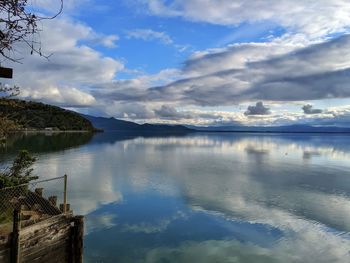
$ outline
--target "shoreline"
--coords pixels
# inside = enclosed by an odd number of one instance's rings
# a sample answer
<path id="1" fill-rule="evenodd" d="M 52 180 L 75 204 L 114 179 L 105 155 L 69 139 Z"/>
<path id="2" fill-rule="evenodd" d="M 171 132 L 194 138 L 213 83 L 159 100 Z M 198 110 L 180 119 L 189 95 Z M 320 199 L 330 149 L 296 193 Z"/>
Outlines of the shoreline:
<path id="1" fill-rule="evenodd" d="M 145 131 L 119 130 L 106 130 L 108 131 L 96 129 L 91 131 L 89 130 L 33 130 L 21 130 L 15 131 L 11 134 L 21 133 L 28 134 L 36 134 L 34 133 L 43 134 L 48 134 L 71 133 L 123 133 L 136 134 L 134 133 L 143 134 L 176 134 L 199 133 L 242 133 L 265 134 L 323 134 L 328 135 L 337 134 L 350 135 L 350 132 L 344 131 L 286 131 L 256 131 L 246 130 L 240 131 L 230 130 L 224 131 L 226 130 L 198 130 L 192 129 L 186 132 L 181 132 L 151 131 L 143 130 Z"/>
<path id="2" fill-rule="evenodd" d="M 14 132 L 15 133 L 51 133 L 49 134 L 56 133 L 94 133 L 101 132 L 103 131 L 98 131 L 94 130 L 90 131 L 91 130 L 19 130 Z"/>
<path id="3" fill-rule="evenodd" d="M 258 133 L 262 134 L 266 133 L 271 134 L 271 133 L 280 134 L 350 134 L 350 131 L 333 131 L 335 132 L 329 131 L 251 131 L 247 130 L 241 131 L 227 130 L 229 131 L 221 130 L 195 130 L 196 132 L 211 133 Z"/>

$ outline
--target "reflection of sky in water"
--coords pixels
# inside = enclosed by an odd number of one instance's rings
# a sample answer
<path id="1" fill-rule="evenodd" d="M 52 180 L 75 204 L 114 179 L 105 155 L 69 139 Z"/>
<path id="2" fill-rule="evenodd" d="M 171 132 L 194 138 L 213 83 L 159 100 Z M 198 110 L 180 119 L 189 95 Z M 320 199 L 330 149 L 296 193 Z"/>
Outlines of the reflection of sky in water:
<path id="1" fill-rule="evenodd" d="M 179 137 L 127 138 L 109 134 L 98 134 L 90 143 L 79 148 L 71 148 L 60 152 L 40 153 L 36 171 L 42 176 L 49 175 L 53 177 L 68 173 L 70 191 L 69 198 L 75 213 L 87 214 L 86 262 L 175 262 L 347 262 L 350 257 L 350 136 L 290 135 L 207 134 Z"/>
<path id="2" fill-rule="evenodd" d="M 165 197 L 153 192 L 139 194 L 132 194 L 124 197 L 126 201 L 120 204 L 116 203 L 102 206 L 97 210 L 87 216 L 87 229 L 86 246 L 92 261 L 112 262 L 116 258 L 122 261 L 133 261 L 142 259 L 145 255 L 145 250 L 149 250 L 156 249 L 165 245 L 173 247 L 179 246 L 185 241 L 190 240 L 194 242 L 203 242 L 207 240 L 229 240 L 234 239 L 244 243 L 253 243 L 265 248 L 273 246 L 274 241 L 283 235 L 279 230 L 263 224 L 255 224 L 239 221 L 229 220 L 221 215 L 193 210 L 177 198 L 171 197 Z M 90 220 L 94 223 L 96 218 L 106 217 L 110 216 L 112 220 L 99 225 L 100 229 L 94 224 L 90 224 Z"/>

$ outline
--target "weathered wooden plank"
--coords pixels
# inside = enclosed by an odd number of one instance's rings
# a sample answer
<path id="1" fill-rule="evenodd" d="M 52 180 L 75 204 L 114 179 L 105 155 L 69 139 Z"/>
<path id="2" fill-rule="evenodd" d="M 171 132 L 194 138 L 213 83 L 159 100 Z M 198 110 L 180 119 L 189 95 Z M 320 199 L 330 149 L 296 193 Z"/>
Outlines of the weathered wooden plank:
<path id="1" fill-rule="evenodd" d="M 9 246 L 11 241 L 11 235 L 9 234 L 7 235 L 1 235 L 0 238 L 0 250 L 4 247 Z"/>
<path id="2" fill-rule="evenodd" d="M 0 245 L 0 262 L 10 262 L 11 251 L 10 248 L 11 240 L 7 239 L 7 243 L 4 243 Z"/>
<path id="3" fill-rule="evenodd" d="M 46 237 L 37 238 L 34 240 L 29 240 L 25 242 L 21 245 L 22 250 L 23 254 L 26 250 L 33 249 L 41 248 L 44 243 L 46 247 L 52 243 L 59 242 L 57 241 L 64 240 L 69 240 L 70 231 L 66 231 L 61 233 L 59 233 L 61 234 L 53 237 L 55 238 L 44 238 Z"/>
<path id="4" fill-rule="evenodd" d="M 82 262 L 83 246 L 83 234 L 84 222 L 83 217 L 74 217 L 70 214 L 68 215 L 59 215 L 38 223 L 34 225 L 23 228 L 20 233 L 20 247 L 21 263 L 25 262 L 42 263 L 51 262 L 49 263 L 78 262 Z M 8 262 L 9 249 L 4 245 L 0 247 L 0 262 Z"/>
<path id="5" fill-rule="evenodd" d="M 9 248 L 11 244 L 11 240 L 10 237 L 7 237 L 6 239 L 6 243 L 4 240 L 4 242 L 0 244 L 0 251 L 5 249 Z"/>
<path id="6" fill-rule="evenodd" d="M 59 215 L 23 229 L 21 233 L 21 250 L 22 262 L 44 262 L 55 262 L 59 263 L 64 262 L 69 262 L 68 257 L 70 253 L 70 246 L 72 228 L 71 223 L 73 218 L 69 215 Z"/>
<path id="7" fill-rule="evenodd" d="M 55 234 L 56 235 L 58 236 L 60 235 L 64 232 L 69 231 L 70 227 L 71 227 L 70 224 L 63 224 L 56 227 L 52 227 L 49 229 L 44 229 L 41 231 L 36 232 L 34 235 L 27 235 L 22 237 L 21 239 L 21 243 L 26 242 L 24 241 L 30 240 L 41 239 L 42 237 L 48 239 L 54 239 Z"/>
<path id="8" fill-rule="evenodd" d="M 57 250 L 59 250 L 61 255 L 61 259 L 63 257 L 68 257 L 68 248 L 65 244 L 59 243 L 58 242 L 55 246 L 45 247 L 45 249 L 41 250 L 36 250 L 26 254 L 22 255 L 23 257 L 21 258 L 27 260 L 39 258 L 44 256 L 52 252 L 57 252 Z"/>
<path id="9" fill-rule="evenodd" d="M 3 263 L 10 262 L 10 259 L 11 251 L 8 247 L 8 249 L 2 250 L 0 252 L 0 262 L 5 262 Z"/>
<path id="10" fill-rule="evenodd" d="M 69 241 L 70 240 L 64 239 L 53 242 L 49 243 L 51 244 L 45 244 L 45 246 L 41 246 L 41 248 L 31 249 L 24 251 L 22 251 L 23 258 L 25 258 L 25 260 L 33 259 L 45 256 L 49 253 L 53 252 L 57 252 L 58 250 L 62 250 L 63 252 L 62 254 L 66 256 L 68 255 L 68 251 Z"/>
<path id="11" fill-rule="evenodd" d="M 0 250 L 0 258 L 5 255 L 6 255 L 10 253 L 10 248 L 8 248 Z"/>
<path id="12" fill-rule="evenodd" d="M 56 239 L 61 236 L 69 234 L 71 226 L 69 225 L 71 224 L 63 224 L 65 225 L 60 225 L 56 227 L 52 227 L 49 229 L 44 229 L 41 231 L 36 232 L 36 234 L 35 235 L 31 235 L 21 236 L 21 244 L 25 244 L 29 242 L 36 242 L 39 240 L 51 240 Z"/>
<path id="13" fill-rule="evenodd" d="M 43 229 L 48 228 L 53 225 L 57 224 L 61 222 L 67 222 L 67 223 L 71 221 L 71 216 L 69 215 L 57 215 L 59 216 L 52 217 L 45 220 L 41 222 L 39 222 L 33 225 L 23 228 L 21 232 L 21 236 L 33 235 L 39 231 Z"/>
<path id="14" fill-rule="evenodd" d="M 64 242 L 60 241 L 44 247 L 40 250 L 36 249 L 31 253 L 24 253 L 23 256 L 22 262 L 54 262 L 68 262 L 68 243 L 69 242 L 65 241 Z"/>
<path id="15" fill-rule="evenodd" d="M 32 258 L 28 258 L 28 260 L 25 260 L 20 263 L 27 263 L 25 262 L 32 263 L 48 263 L 46 262 L 53 263 L 65 263 L 70 262 L 68 259 L 68 257 L 60 251 L 55 253 L 51 252 L 42 256 Z"/>

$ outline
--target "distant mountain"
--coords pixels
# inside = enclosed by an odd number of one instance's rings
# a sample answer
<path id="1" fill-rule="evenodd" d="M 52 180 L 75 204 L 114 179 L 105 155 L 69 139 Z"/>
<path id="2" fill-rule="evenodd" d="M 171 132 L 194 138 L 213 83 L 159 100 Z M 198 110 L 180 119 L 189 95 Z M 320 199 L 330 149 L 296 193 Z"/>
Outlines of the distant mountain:
<path id="1" fill-rule="evenodd" d="M 102 130 L 107 131 L 133 132 L 138 133 L 186 133 L 193 132 L 193 130 L 184 126 L 178 125 L 174 125 L 152 124 L 143 124 L 141 125 L 133 122 L 121 120 L 113 118 L 97 117 L 82 114 L 82 116 L 90 121 L 93 125 L 95 127 Z"/>
<path id="2" fill-rule="evenodd" d="M 113 118 L 114 117 L 108 118 L 102 117 L 98 117 L 87 115 L 81 114 L 81 116 L 90 121 L 93 125 L 95 127 L 102 130 L 107 131 L 128 131 L 133 130 L 139 128 L 139 124 L 133 122 L 125 121 Z"/>
<path id="3" fill-rule="evenodd" d="M 265 126 L 261 127 L 253 126 L 211 126 L 207 127 L 189 126 L 187 127 L 194 129 L 198 131 L 207 132 L 255 132 L 259 133 L 263 132 L 270 133 L 276 132 L 277 133 L 350 133 L 350 128 L 345 127 L 327 126 L 321 126 L 299 125 L 289 125 L 287 126 Z"/>
<path id="4" fill-rule="evenodd" d="M 65 131 L 69 130 L 76 131 L 96 131 L 96 128 L 106 131 L 115 131 L 138 134 L 142 133 L 148 136 L 157 135 L 180 134 L 184 134 L 192 132 L 235 132 L 278 133 L 350 133 L 350 127 L 326 126 L 295 125 L 281 126 L 265 126 L 261 127 L 251 126 L 211 126 L 207 127 L 158 124 L 138 124 L 133 122 L 121 120 L 113 118 L 96 117 L 88 115 L 81 114 L 54 106 L 36 102 L 13 99 L 0 98 L 0 116 L 6 116 L 6 118 L 14 121 L 19 124 L 23 128 L 38 130 L 58 130 Z"/>
<path id="5" fill-rule="evenodd" d="M 37 102 L 27 101 L 15 99 L 10 99 L 0 98 L 0 115 L 4 116 L 20 125 L 22 128 L 38 130 L 58 130 L 65 131 L 69 130 L 76 131 L 93 131 L 95 130 L 90 121 L 84 118 L 79 114 L 75 112 L 63 109 L 58 107 Z"/>

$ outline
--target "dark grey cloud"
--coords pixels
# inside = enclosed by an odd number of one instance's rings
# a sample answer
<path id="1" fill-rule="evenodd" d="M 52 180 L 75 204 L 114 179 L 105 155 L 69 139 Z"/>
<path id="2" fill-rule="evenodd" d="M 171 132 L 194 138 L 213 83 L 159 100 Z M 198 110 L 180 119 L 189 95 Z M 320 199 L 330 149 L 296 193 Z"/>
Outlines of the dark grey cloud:
<path id="1" fill-rule="evenodd" d="M 269 56 L 261 56 L 266 59 L 252 62 L 241 60 L 241 55 L 234 55 L 235 51 L 246 57 L 259 53 L 259 47 L 248 43 L 246 47 L 238 46 L 232 46 L 225 50 L 220 51 L 219 54 L 209 54 L 188 60 L 182 72 L 183 78 L 163 86 L 145 87 L 141 89 L 134 88 L 117 81 L 104 92 L 97 91 L 94 95 L 119 101 L 139 102 L 141 101 L 146 103 L 157 102 L 163 103 L 168 102 L 182 106 L 194 105 L 199 106 L 217 106 L 238 104 L 243 101 L 265 100 L 276 101 L 295 101 L 316 100 L 334 98 L 350 98 L 350 52 L 350 35 L 346 35 L 327 42 L 313 45 L 290 52 Z M 265 45 L 260 48 L 266 53 L 268 49 Z M 218 70 L 214 71 L 217 64 Z M 238 65 L 235 60 L 239 61 Z"/>
<path id="2" fill-rule="evenodd" d="M 255 106 L 248 106 L 248 108 L 246 112 L 244 114 L 248 116 L 249 115 L 267 115 L 271 114 L 271 112 L 269 108 L 263 105 L 263 102 L 257 102 Z"/>
<path id="3" fill-rule="evenodd" d="M 230 106 L 249 101 L 275 101 L 279 102 L 308 101 L 335 98 L 350 98 L 350 55 L 348 51 L 350 47 L 350 35 L 346 35 L 327 42 L 313 45 L 292 51 L 275 53 L 271 56 L 266 54 L 256 60 L 243 60 L 244 57 L 254 57 L 260 49 L 267 53 L 272 46 L 247 44 L 240 45 L 218 50 L 213 54 L 198 55 L 191 58 L 179 74 L 179 79 L 165 85 L 151 86 L 141 79 L 127 80 L 119 80 L 106 84 L 97 85 L 91 90 L 91 94 L 98 100 L 103 100 L 105 104 L 116 103 L 123 105 L 117 108 L 125 116 L 136 118 L 140 118 L 146 108 L 149 112 L 146 117 L 154 119 L 190 123 L 194 120 L 201 120 L 202 124 L 227 123 L 237 122 L 248 123 L 249 118 L 235 114 L 227 115 L 222 112 L 204 114 L 205 110 L 198 112 L 177 109 L 185 109 L 189 106 Z M 319 114 L 285 113 L 268 115 L 268 108 L 262 103 L 249 108 L 245 116 L 256 115 L 266 116 L 262 122 L 277 125 L 293 123 L 319 124 L 336 122 L 345 125 L 349 113 L 338 112 L 333 114 L 326 111 Z M 129 104 L 134 104 L 144 105 L 144 109 L 136 113 L 125 106 Z M 313 108 L 313 113 L 320 113 Z"/>
<path id="4" fill-rule="evenodd" d="M 349 86 L 350 76 L 350 68 L 344 70 L 316 73 L 318 74 L 311 74 L 303 76 L 288 77 L 282 74 L 278 77 L 272 78 L 265 77 L 265 79 L 259 83 L 257 83 L 250 89 L 241 94 L 241 99 L 256 99 L 278 101 L 294 101 L 315 100 L 335 98 L 350 98 L 350 92 Z"/>
<path id="5" fill-rule="evenodd" d="M 17 47 L 19 57 L 25 57 L 24 64 L 11 65 L 17 73 L 12 83 L 23 87 L 21 97 L 47 102 L 66 107 L 89 107 L 97 112 L 117 117 L 135 119 L 142 118 L 175 121 L 203 119 L 212 123 L 226 123 L 254 121 L 258 122 L 257 118 L 247 118 L 242 111 L 238 114 L 205 108 L 207 106 L 230 106 L 244 102 L 252 102 L 268 100 L 280 102 L 314 100 L 333 98 L 350 98 L 350 36 L 347 35 L 314 45 L 310 45 L 311 41 L 320 41 L 333 33 L 346 32 L 350 23 L 349 11 L 350 4 L 343 0 L 320 0 L 323 4 L 316 5 L 300 0 L 289 0 L 283 1 L 267 0 L 263 2 L 251 0 L 237 0 L 235 5 L 232 0 L 211 1 L 185 0 L 168 1 L 158 0 L 148 1 L 140 1 L 152 3 L 151 13 L 164 14 L 181 16 L 192 21 L 202 21 L 230 25 L 234 25 L 247 22 L 253 26 L 269 24 L 280 25 L 286 29 L 286 34 L 280 37 L 270 39 L 263 43 L 240 43 L 217 49 L 204 50 L 197 52 L 185 61 L 182 70 L 163 70 L 162 74 L 146 75 L 138 70 L 125 69 L 124 62 L 109 56 L 96 46 L 116 47 L 117 35 L 105 35 L 68 16 L 44 22 L 41 37 L 45 53 L 53 55 L 48 62 L 37 56 L 25 56 L 30 53 L 21 46 Z M 157 40 L 182 50 L 165 32 L 158 32 L 146 29 L 132 31 L 131 36 L 147 40 Z M 283 113 L 279 116 L 272 114 L 261 119 L 268 121 L 286 122 L 312 119 L 316 121 L 324 116 L 301 114 L 303 113 Z M 335 120 L 345 124 L 350 115 L 328 114 L 331 122 Z M 135 75 L 134 79 L 117 79 L 120 70 Z M 51 3 L 44 6 L 51 11 Z M 194 110 L 201 106 L 201 110 Z M 218 43 L 223 41 L 217 38 Z"/>
<path id="6" fill-rule="evenodd" d="M 224 106 L 238 105 L 242 102 L 271 101 L 299 101 L 321 99 L 350 97 L 350 69 L 349 36 L 345 36 L 323 43 L 302 48 L 306 43 L 295 35 L 286 36 L 263 43 L 246 43 L 234 44 L 223 48 L 198 51 L 186 60 L 182 69 L 168 69 L 152 75 L 136 70 L 124 69 L 124 62 L 107 56 L 96 49 L 96 45 L 115 47 L 116 35 L 102 35 L 78 21 L 63 18 L 45 23 L 42 36 L 43 47 L 48 48 L 45 52 L 55 54 L 47 61 L 35 56 L 27 56 L 23 64 L 13 65 L 15 71 L 20 73 L 15 76 L 14 83 L 23 87 L 21 97 L 45 102 L 97 115 L 110 116 L 138 121 L 196 124 L 205 126 L 214 125 L 277 125 L 295 123 L 307 124 L 349 126 L 350 111 L 329 112 L 325 111 L 320 114 L 305 114 L 301 112 L 275 112 L 267 116 L 268 108 L 263 103 L 261 108 L 254 105 L 246 116 L 243 111 L 226 111 Z M 165 33 L 139 31 L 140 35 L 145 32 L 144 40 L 159 40 L 163 43 L 177 46 Z M 118 79 L 117 72 L 124 71 L 136 76 L 132 79 Z M 257 117 L 249 116 L 255 114 L 264 114 Z M 227 17 L 232 17 L 230 11 Z"/>
<path id="7" fill-rule="evenodd" d="M 123 69 L 123 63 L 103 56 L 93 49 L 75 45 L 75 39 L 85 39 L 88 31 L 84 26 L 76 26 L 68 21 L 59 20 L 57 29 L 64 28 L 63 32 L 74 31 L 69 35 L 43 36 L 44 43 L 52 48 L 54 55 L 49 62 L 44 62 L 33 55 L 26 59 L 31 66 L 14 65 L 15 70 L 22 73 L 16 76 L 16 83 L 24 87 L 21 96 L 67 107 L 94 107 L 111 116 L 134 119 L 159 119 L 179 121 L 201 119 L 211 123 L 228 123 L 246 121 L 237 115 L 229 116 L 222 112 L 217 113 L 176 110 L 196 106 L 230 106 L 247 101 L 298 101 L 334 98 L 350 98 L 350 52 L 350 34 L 326 42 L 295 50 L 296 46 L 277 43 L 254 43 L 233 45 L 222 49 L 205 51 L 192 57 L 186 61 L 182 71 L 178 70 L 173 79 L 168 73 L 166 80 L 158 82 L 159 76 L 148 76 L 127 80 L 113 80 L 116 72 Z M 245 115 L 269 114 L 264 104 L 253 106 Z M 339 121 L 348 119 L 347 115 L 334 115 L 333 119 Z M 304 115 L 304 119 L 312 117 Z M 281 117 L 276 117 L 280 122 Z M 65 41 L 57 41 L 58 38 Z M 158 83 L 169 83 L 164 85 Z"/>
<path id="8" fill-rule="evenodd" d="M 175 108 L 171 106 L 167 105 L 162 105 L 160 109 L 157 109 L 154 111 L 157 116 L 163 119 L 170 119 L 174 120 L 185 119 L 191 119 L 193 116 L 188 112 L 180 112 Z"/>
<path id="9" fill-rule="evenodd" d="M 306 106 L 305 104 L 302 108 L 305 114 L 319 114 L 323 112 L 323 110 L 319 109 L 314 109 L 312 105 L 308 104 Z"/>
<path id="10" fill-rule="evenodd" d="M 183 69 L 187 74 L 192 75 L 200 74 L 201 75 L 213 73 L 230 69 L 242 69 L 248 61 L 253 62 L 267 59 L 277 55 L 286 53 L 296 48 L 292 45 L 284 45 L 273 43 L 245 43 L 243 44 L 239 44 L 231 45 L 225 48 L 210 51 L 197 54 L 196 56 L 191 57 L 185 61 Z"/>

